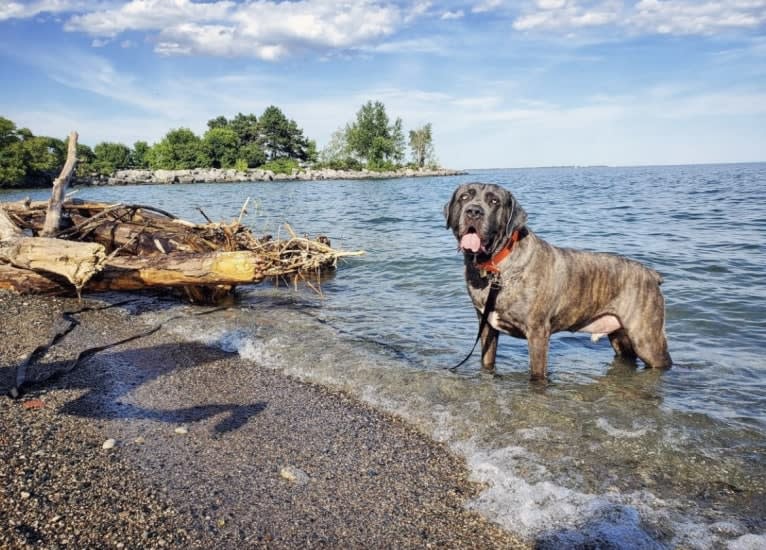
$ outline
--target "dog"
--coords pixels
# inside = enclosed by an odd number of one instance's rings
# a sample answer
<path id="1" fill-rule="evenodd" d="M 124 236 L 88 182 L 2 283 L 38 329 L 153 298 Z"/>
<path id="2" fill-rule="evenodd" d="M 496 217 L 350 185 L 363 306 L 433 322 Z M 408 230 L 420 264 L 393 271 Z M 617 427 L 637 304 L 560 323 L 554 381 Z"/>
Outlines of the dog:
<path id="1" fill-rule="evenodd" d="M 598 253 L 555 247 L 536 235 L 527 225 L 527 215 L 510 191 L 498 185 L 475 182 L 458 186 L 444 209 L 447 227 L 452 230 L 464 255 L 465 275 L 468 291 L 480 319 L 481 361 L 484 369 L 494 372 L 499 331 L 527 340 L 531 379 L 541 380 L 547 377 L 547 354 L 551 334 L 563 331 L 592 333 L 594 341 L 607 334 L 616 355 L 634 360 L 638 357 L 650 368 L 669 368 L 672 362 L 667 346 L 664 327 L 665 308 L 660 286 L 663 280 L 659 273 L 637 262 L 615 254 Z"/>

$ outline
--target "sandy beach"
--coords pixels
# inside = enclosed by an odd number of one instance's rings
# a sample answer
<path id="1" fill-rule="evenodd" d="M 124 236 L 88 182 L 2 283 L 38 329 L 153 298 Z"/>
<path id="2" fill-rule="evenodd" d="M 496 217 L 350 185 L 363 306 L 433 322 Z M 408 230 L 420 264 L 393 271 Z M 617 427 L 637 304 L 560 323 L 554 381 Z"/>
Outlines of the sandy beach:
<path id="1" fill-rule="evenodd" d="M 21 399 L 0 398 L 0 547 L 7 548 L 244 548 L 252 547 L 289 548 L 323 547 L 336 548 L 506 548 L 522 546 L 520 541 L 464 506 L 481 488 L 468 480 L 464 461 L 393 416 L 382 414 L 340 392 L 302 383 L 281 373 L 211 347 L 183 341 L 163 328 L 151 335 L 100 352 L 66 375 L 31 386 Z M 0 292 L 0 386 L 4 395 L 13 384 L 16 364 L 60 327 L 62 311 L 112 303 L 132 297 L 114 294 L 86 300 L 28 297 Z M 137 315 L 163 307 L 163 302 L 146 296 L 131 304 L 77 315 L 80 325 L 27 372 L 33 380 L 65 366 L 80 350 L 118 340 L 147 329 Z M 105 441 L 113 440 L 113 448 L 104 448 Z"/>

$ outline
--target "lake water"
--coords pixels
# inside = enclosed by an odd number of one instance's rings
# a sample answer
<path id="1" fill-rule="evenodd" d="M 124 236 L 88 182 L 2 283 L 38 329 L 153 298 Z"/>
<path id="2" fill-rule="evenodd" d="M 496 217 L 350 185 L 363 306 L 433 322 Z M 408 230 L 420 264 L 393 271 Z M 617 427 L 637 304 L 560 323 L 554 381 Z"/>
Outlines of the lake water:
<path id="1" fill-rule="evenodd" d="M 300 233 L 329 235 L 335 248 L 366 251 L 367 255 L 344 262 L 333 277 L 323 282 L 321 296 L 309 289 L 277 288 L 269 284 L 240 288 L 238 307 L 224 316 L 191 317 L 174 325 L 179 334 L 230 349 L 262 366 L 278 369 L 305 380 L 343 389 L 378 408 L 396 413 L 466 458 L 474 477 L 489 486 L 470 506 L 500 524 L 546 547 L 586 545 L 627 548 L 766 548 L 766 163 L 667 167 L 488 170 L 451 178 L 83 188 L 77 195 L 82 198 L 150 204 L 201 223 L 200 206 L 211 219 L 234 219 L 247 196 L 257 203 L 246 219 L 255 231 L 286 235 L 280 224 L 287 221 Z M 549 358 L 551 383 L 545 388 L 529 383 L 526 342 L 501 335 L 496 376 L 480 373 L 478 353 L 455 374 L 443 369 L 459 361 L 472 346 L 478 324 L 462 278 L 462 260 L 451 232 L 446 229 L 441 209 L 459 183 L 473 180 L 500 183 L 511 189 L 529 214 L 529 227 L 553 244 L 625 254 L 662 272 L 667 306 L 667 335 L 675 367 L 663 373 L 615 360 L 607 338 L 594 345 L 586 335 L 564 333 L 553 337 Z M 48 197 L 48 191 L 0 192 L 0 200 Z"/>

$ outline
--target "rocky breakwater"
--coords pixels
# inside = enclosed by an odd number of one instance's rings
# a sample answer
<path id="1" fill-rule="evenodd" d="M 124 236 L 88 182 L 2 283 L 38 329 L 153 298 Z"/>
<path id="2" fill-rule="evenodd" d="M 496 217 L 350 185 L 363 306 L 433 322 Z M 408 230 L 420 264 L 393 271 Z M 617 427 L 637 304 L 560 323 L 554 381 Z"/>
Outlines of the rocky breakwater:
<path id="1" fill-rule="evenodd" d="M 83 185 L 124 185 L 147 184 L 209 183 L 228 183 L 262 181 L 327 180 L 371 179 L 384 179 L 414 177 L 431 177 L 465 175 L 464 171 L 439 168 L 435 169 L 403 169 L 381 172 L 365 170 L 355 171 L 335 170 L 326 168 L 322 169 L 308 169 L 295 170 L 290 174 L 279 174 L 269 170 L 253 169 L 242 171 L 231 169 L 146 170 L 119 170 L 111 176 L 95 176 L 87 178 L 78 178 L 77 183 Z"/>

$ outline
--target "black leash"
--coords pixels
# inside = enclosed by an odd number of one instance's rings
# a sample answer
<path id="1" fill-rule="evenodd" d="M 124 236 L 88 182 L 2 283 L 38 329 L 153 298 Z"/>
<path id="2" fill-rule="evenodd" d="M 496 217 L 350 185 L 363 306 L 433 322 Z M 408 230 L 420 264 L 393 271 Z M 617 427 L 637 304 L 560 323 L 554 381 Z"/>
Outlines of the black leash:
<path id="1" fill-rule="evenodd" d="M 457 364 L 447 369 L 451 371 L 456 370 L 468 361 L 473 354 L 477 345 L 481 338 L 482 333 L 488 323 L 489 316 L 494 309 L 497 297 L 501 288 L 498 277 L 493 277 L 490 283 L 490 287 L 482 315 L 477 335 L 471 350 L 465 358 Z"/>

